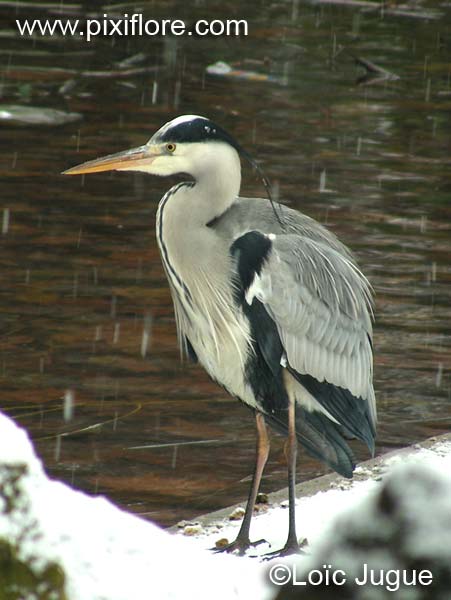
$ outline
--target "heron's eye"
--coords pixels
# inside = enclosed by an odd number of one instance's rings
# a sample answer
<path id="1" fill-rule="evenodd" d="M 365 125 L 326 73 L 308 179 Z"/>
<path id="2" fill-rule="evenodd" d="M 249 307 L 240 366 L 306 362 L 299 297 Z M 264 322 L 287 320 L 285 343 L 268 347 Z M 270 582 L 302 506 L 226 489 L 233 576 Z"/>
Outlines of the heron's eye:
<path id="1" fill-rule="evenodd" d="M 174 152 L 176 148 L 176 144 L 172 143 L 168 143 L 167 145 L 166 143 L 166 150 L 171 153 L 173 153 Z"/>

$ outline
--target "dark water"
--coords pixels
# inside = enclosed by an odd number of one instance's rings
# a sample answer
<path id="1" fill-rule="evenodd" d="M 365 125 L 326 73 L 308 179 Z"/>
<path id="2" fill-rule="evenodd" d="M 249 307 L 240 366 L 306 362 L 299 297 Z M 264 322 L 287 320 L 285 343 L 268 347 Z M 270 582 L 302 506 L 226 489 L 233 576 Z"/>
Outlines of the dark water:
<path id="1" fill-rule="evenodd" d="M 100 37 L 89 43 L 79 38 L 19 38 L 13 20 L 30 18 L 86 14 L 86 2 L 66 10 L 63 2 L 41 8 L 37 2 L 0 4 L 0 102 L 82 113 L 82 121 L 56 126 L 29 126 L 0 120 L 0 221 L 4 228 L 0 240 L 0 407 L 27 427 L 50 474 L 81 489 L 104 494 L 131 510 L 165 524 L 235 502 L 246 494 L 253 463 L 254 435 L 252 414 L 211 382 L 199 367 L 180 365 L 171 303 L 154 236 L 156 203 L 173 182 L 135 174 L 102 174 L 81 178 L 63 178 L 60 171 L 84 160 L 144 143 L 162 123 L 181 113 L 205 114 L 218 121 L 260 160 L 285 202 L 328 224 L 356 253 L 377 294 L 377 320 L 375 328 L 375 380 L 380 414 L 378 453 L 449 430 L 451 423 L 450 378 L 451 338 L 451 203 L 451 9 L 448 2 L 414 2 L 421 14 L 397 13 L 394 1 L 383 15 L 379 9 L 321 5 L 311 2 L 258 2 L 249 9 L 237 1 L 192 3 L 178 2 L 144 3 L 146 18 L 248 18 L 250 35 L 239 39 L 222 37 L 144 38 Z M 240 80 L 206 76 L 205 67 L 219 59 L 272 77 L 270 81 Z M 268 491 L 286 484 L 282 440 L 276 436 L 263 487 Z M 366 71 L 353 62 L 356 55 L 397 75 L 399 79 L 376 76 L 365 85 L 356 82 Z M 323 466 L 301 454 L 299 479 L 324 473 Z M 263 188 L 246 166 L 242 193 L 261 196 Z M 114 16 L 139 10 L 128 2 L 108 11 Z M 91 16 L 105 12 L 101 4 L 88 3 Z M 363 448 L 355 447 L 359 459 L 367 457 Z M 120 62 L 135 56 L 130 67 Z"/>

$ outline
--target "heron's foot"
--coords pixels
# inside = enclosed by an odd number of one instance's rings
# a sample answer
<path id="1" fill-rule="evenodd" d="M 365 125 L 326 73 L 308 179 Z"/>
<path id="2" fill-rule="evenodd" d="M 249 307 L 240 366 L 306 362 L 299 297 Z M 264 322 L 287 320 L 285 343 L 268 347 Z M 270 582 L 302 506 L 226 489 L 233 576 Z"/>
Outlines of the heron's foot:
<path id="1" fill-rule="evenodd" d="M 306 554 L 306 549 L 309 545 L 307 540 L 305 537 L 300 543 L 296 538 L 292 539 L 289 538 L 286 543 L 284 547 L 280 550 L 275 551 L 267 553 L 263 556 L 263 560 L 272 560 L 272 559 L 291 555 L 296 554 Z"/>
<path id="2" fill-rule="evenodd" d="M 217 545 L 213 548 L 210 549 L 216 553 L 222 552 L 233 553 L 243 556 L 248 549 L 252 547 L 256 547 L 263 543 L 267 543 L 266 539 L 262 539 L 252 542 L 250 541 L 248 536 L 243 536 L 241 537 L 238 535 L 234 542 L 222 544 L 223 540 L 218 540 Z"/>

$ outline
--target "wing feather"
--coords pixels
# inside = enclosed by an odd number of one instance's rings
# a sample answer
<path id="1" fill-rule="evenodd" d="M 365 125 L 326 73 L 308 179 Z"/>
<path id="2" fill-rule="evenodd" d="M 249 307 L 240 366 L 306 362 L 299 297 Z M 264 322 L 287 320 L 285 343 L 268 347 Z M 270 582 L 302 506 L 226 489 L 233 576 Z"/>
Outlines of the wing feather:
<path id="1" fill-rule="evenodd" d="M 372 384 L 372 351 L 371 344 L 372 330 L 371 319 L 372 311 L 370 287 L 366 279 L 349 257 L 320 241 L 305 238 L 295 234 L 272 236 L 272 249 L 259 274 L 258 298 L 263 304 L 276 325 L 290 368 L 301 376 L 310 376 L 321 382 L 341 387 L 361 402 L 370 417 L 372 429 L 375 424 L 376 409 Z M 248 293 L 246 299 L 250 304 L 256 294 Z"/>

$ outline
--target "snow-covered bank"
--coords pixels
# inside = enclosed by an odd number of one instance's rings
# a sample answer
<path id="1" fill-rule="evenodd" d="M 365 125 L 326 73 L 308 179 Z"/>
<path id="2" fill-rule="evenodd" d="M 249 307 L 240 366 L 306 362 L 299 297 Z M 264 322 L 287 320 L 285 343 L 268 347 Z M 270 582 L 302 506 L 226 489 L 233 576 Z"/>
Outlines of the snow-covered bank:
<path id="1" fill-rule="evenodd" d="M 338 515 L 345 512 L 349 507 L 355 507 L 368 498 L 373 498 L 379 493 L 381 482 L 386 475 L 405 463 L 426 465 L 435 471 L 451 478 L 451 435 L 445 435 L 430 441 L 368 461 L 356 468 L 353 480 L 348 480 L 333 474 L 297 486 L 297 498 L 296 514 L 299 538 L 307 538 L 312 552 L 316 544 L 333 524 Z M 256 556 L 284 546 L 288 525 L 288 506 L 285 493 L 270 494 L 268 505 L 259 506 L 259 513 L 254 515 L 251 527 L 252 539 L 267 539 L 269 544 L 259 546 L 248 552 Z M 201 548 L 213 548 L 217 541 L 223 539 L 234 540 L 241 521 L 227 518 L 235 511 L 234 507 L 211 515 L 206 515 L 187 524 L 187 532 L 192 538 L 192 543 Z M 185 528 L 179 527 L 178 535 L 183 536 Z M 197 528 L 199 533 L 193 535 Z M 449 500 L 451 507 L 451 496 Z"/>
<path id="2" fill-rule="evenodd" d="M 298 498 L 296 512 L 299 536 L 308 538 L 310 545 L 306 554 L 281 560 L 272 559 L 266 576 L 281 585 L 275 600 L 294 600 L 332 597 L 337 600 L 383 600 L 394 597 L 404 600 L 451 600 L 451 436 L 447 435 L 414 447 L 373 460 L 356 469 L 355 481 L 350 481 L 334 477 L 324 477 L 319 484 L 311 486 L 323 489 L 310 496 Z M 262 545 L 250 551 L 255 556 L 283 546 L 286 537 L 288 516 L 285 501 L 254 517 L 252 531 L 254 539 L 266 538 L 272 546 Z M 212 547 L 218 539 L 234 540 L 240 523 L 224 518 L 220 521 L 203 519 L 202 534 L 194 535 L 193 544 L 199 547 Z"/>
<path id="3" fill-rule="evenodd" d="M 201 600 L 205 599 L 244 600 L 251 598 L 270 598 L 274 595 L 266 585 L 260 564 L 247 564 L 233 556 L 215 556 L 193 547 L 189 540 L 179 539 L 150 523 L 122 511 L 102 497 L 92 498 L 65 485 L 47 478 L 25 432 L 16 426 L 13 421 L 0 414 L 0 547 L 3 555 L 9 554 L 8 560 L 0 560 L 0 582 L 6 582 L 0 593 L 2 600 L 9 598 L 49 598 L 69 600 Z"/>
<path id="4" fill-rule="evenodd" d="M 120 510 L 103 497 L 94 498 L 47 478 L 27 436 L 12 420 L 0 414 L 0 588 L 0 599 L 27 598 L 53 600 L 208 600 L 273 600 L 280 591 L 280 599 L 289 598 L 292 590 L 270 585 L 269 572 L 281 562 L 262 563 L 254 558 L 212 554 L 204 549 L 214 546 L 218 538 L 234 539 L 239 524 L 226 519 L 203 528 L 201 534 L 189 536 L 169 533 L 150 523 Z M 409 465 L 398 465 L 395 472 L 381 486 L 382 473 L 396 463 L 405 462 L 405 454 L 382 461 L 372 468 L 359 468 L 355 482 L 341 480 L 329 489 L 298 500 L 299 535 L 309 538 L 310 554 L 289 559 L 286 564 L 299 566 L 299 576 L 306 577 L 310 571 L 326 563 L 344 571 L 352 578 L 358 577 L 365 562 L 379 569 L 407 569 L 418 563 L 432 570 L 436 587 L 408 587 L 409 596 L 402 596 L 401 589 L 396 597 L 450 599 L 451 584 L 451 441 L 441 440 L 428 448 L 419 449 L 409 460 Z M 257 516 L 252 525 L 252 537 L 269 539 L 274 550 L 284 544 L 287 526 L 287 510 L 282 506 L 276 506 Z M 340 596 L 347 586 L 334 589 L 334 597 L 363 598 L 361 585 L 353 596 Z M 293 588 L 300 598 L 308 588 Z M 255 553 L 269 551 L 267 546 L 258 547 Z M 420 595 L 433 589 L 437 595 Z M 374 586 L 375 594 L 387 589 Z M 364 598 L 385 598 L 382 594 Z"/>

